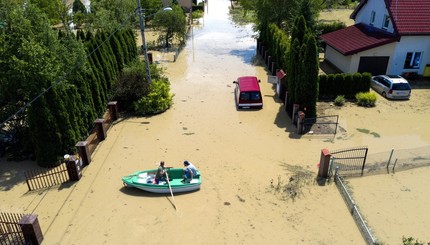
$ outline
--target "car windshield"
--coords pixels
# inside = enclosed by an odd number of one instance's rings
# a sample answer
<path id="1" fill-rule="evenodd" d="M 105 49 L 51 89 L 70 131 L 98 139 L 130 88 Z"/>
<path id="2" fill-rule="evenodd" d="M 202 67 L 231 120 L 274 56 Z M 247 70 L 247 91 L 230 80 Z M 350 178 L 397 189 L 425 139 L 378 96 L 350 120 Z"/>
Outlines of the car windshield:
<path id="1" fill-rule="evenodd" d="M 250 97 L 251 95 L 251 100 L 253 100 L 257 101 L 261 100 L 261 97 L 259 92 L 251 92 L 251 93 Z"/>
<path id="2" fill-rule="evenodd" d="M 256 92 L 244 92 L 240 93 L 240 99 L 245 101 L 249 100 L 254 101 L 260 101 L 261 99 L 260 93 L 255 91 Z"/>
<path id="3" fill-rule="evenodd" d="M 393 84 L 393 90 L 409 90 L 411 89 L 408 83 L 397 83 Z"/>

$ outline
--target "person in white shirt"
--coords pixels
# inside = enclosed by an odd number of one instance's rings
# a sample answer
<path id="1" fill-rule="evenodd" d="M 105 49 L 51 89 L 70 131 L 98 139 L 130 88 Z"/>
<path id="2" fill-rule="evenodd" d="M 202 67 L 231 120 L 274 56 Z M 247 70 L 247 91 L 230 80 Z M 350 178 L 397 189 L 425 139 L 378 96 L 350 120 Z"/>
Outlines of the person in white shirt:
<path id="1" fill-rule="evenodd" d="M 188 183 L 192 181 L 193 177 L 197 175 L 197 169 L 193 164 L 186 160 L 184 162 L 184 172 L 183 181 L 181 182 Z"/>

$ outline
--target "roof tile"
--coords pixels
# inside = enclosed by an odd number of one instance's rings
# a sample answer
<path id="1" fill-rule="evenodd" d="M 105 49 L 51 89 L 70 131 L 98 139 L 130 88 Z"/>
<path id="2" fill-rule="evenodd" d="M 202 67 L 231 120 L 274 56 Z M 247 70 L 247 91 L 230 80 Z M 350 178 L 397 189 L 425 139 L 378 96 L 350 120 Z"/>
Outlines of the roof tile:
<path id="1" fill-rule="evenodd" d="M 393 21 L 395 25 L 397 32 L 401 35 L 430 35 L 430 0 L 388 0 L 390 14 Z"/>
<path id="2" fill-rule="evenodd" d="M 388 32 L 383 31 L 377 28 L 360 23 L 340 30 L 324 34 L 319 37 L 328 45 L 332 47 L 341 53 L 345 55 L 349 55 L 380 46 L 400 40 L 399 37 L 392 34 Z"/>

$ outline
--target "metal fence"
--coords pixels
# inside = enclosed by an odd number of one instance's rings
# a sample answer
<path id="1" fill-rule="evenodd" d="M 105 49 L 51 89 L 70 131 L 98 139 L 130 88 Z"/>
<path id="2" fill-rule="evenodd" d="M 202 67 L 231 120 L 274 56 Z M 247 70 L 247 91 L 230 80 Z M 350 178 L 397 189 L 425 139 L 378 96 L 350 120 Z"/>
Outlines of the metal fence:
<path id="1" fill-rule="evenodd" d="M 421 147 L 406 149 L 392 149 L 388 151 L 376 153 L 369 153 L 367 158 L 366 163 L 364 170 L 364 174 L 369 175 L 374 174 L 393 173 L 397 171 L 402 171 L 410 169 L 419 167 L 430 166 L 430 146 L 424 146 L 426 147 Z"/>
<path id="2" fill-rule="evenodd" d="M 338 123 L 339 117 L 338 115 L 329 115 L 327 116 L 320 116 L 313 118 L 305 118 L 303 122 L 303 125 L 301 131 L 302 134 L 310 133 L 311 134 L 336 134 L 337 132 Z"/>
<path id="3" fill-rule="evenodd" d="M 369 244 L 378 244 L 377 239 L 374 235 L 361 214 L 358 207 L 352 197 L 343 181 L 344 177 L 354 176 L 360 173 L 360 176 L 375 174 L 393 173 L 396 171 L 400 171 L 419 167 L 430 166 L 430 146 L 421 147 L 408 149 L 392 149 L 389 151 L 377 153 L 367 154 L 367 147 L 357 148 L 356 147 L 358 155 L 354 156 L 350 154 L 354 152 L 350 150 L 354 148 L 337 151 L 331 153 L 333 158 L 330 168 L 335 168 L 334 180 L 356 223 L 365 240 Z M 348 168 L 348 164 L 341 164 L 342 161 L 353 161 Z M 362 166 L 361 170 L 358 166 Z M 355 163 L 354 161 L 359 161 Z"/>
<path id="4" fill-rule="evenodd" d="M 363 176 L 368 151 L 368 147 L 355 147 L 353 148 L 348 148 L 335 151 L 331 152 L 330 175 L 331 176 L 334 169 L 337 167 L 339 171 L 339 175 L 344 176 Z"/>
<path id="5" fill-rule="evenodd" d="M 336 172 L 334 178 L 336 185 L 347 205 L 347 206 L 351 213 L 363 237 L 367 243 L 368 244 L 378 244 L 376 238 L 369 227 L 368 227 L 366 222 L 360 212 L 359 209 L 355 203 L 347 188 L 343 182 L 342 177 Z"/>
<path id="6" fill-rule="evenodd" d="M 25 244 L 25 241 L 24 236 L 22 232 L 21 226 L 19 225 L 19 221 L 21 220 L 24 215 L 25 214 L 7 213 L 0 213 L 0 245 L 20 245 Z"/>

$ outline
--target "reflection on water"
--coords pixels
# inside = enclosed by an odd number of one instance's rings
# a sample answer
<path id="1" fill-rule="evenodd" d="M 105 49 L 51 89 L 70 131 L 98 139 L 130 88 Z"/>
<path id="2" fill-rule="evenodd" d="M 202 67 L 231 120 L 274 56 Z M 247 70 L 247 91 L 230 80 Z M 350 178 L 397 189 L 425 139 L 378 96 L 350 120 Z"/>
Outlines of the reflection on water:
<path id="1" fill-rule="evenodd" d="M 252 25 L 238 26 L 233 23 L 229 15 L 229 10 L 230 2 L 225 0 L 212 0 L 207 2 L 204 15 L 200 22 L 200 26 L 193 27 L 191 34 L 193 44 L 192 48 L 194 52 L 203 52 L 209 56 L 217 56 L 230 55 L 239 57 L 245 63 L 250 64 L 256 52 L 256 40 L 252 37 L 256 34 L 252 29 Z"/>

